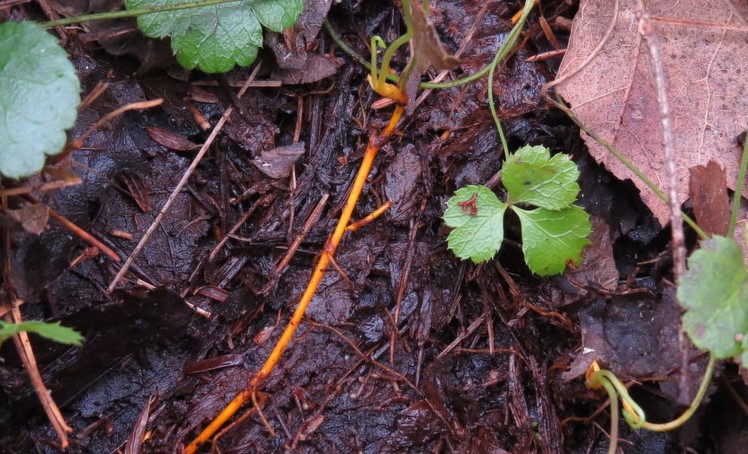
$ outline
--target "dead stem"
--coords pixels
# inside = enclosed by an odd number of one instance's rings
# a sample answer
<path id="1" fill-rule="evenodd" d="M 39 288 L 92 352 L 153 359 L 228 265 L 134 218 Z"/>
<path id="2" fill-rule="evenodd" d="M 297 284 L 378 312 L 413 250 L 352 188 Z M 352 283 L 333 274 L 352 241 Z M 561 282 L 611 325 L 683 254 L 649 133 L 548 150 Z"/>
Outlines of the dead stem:
<path id="1" fill-rule="evenodd" d="M 670 210 L 673 262 L 673 270 L 674 284 L 678 285 L 680 278 L 686 271 L 686 252 L 684 232 L 679 201 L 675 149 L 672 133 L 669 104 L 666 92 L 666 85 L 665 74 L 656 38 L 652 31 L 649 15 L 644 8 L 643 2 L 639 0 L 637 6 L 637 13 L 640 33 L 648 47 L 656 94 L 659 110 L 665 164 L 667 175 L 667 185 Z M 679 381 L 679 402 L 686 403 L 690 401 L 691 389 L 688 371 L 690 344 L 681 325 L 678 336 L 681 353 L 681 373 Z"/>
<path id="2" fill-rule="evenodd" d="M 29 337 L 27 332 L 23 331 L 13 336 L 13 341 L 19 356 L 33 386 L 35 392 L 42 406 L 60 441 L 60 449 L 64 451 L 69 445 L 67 434 L 72 432 L 72 428 L 67 424 L 57 405 L 51 396 L 51 392 L 44 383 L 38 368 L 34 353 L 32 349 Z M 20 309 L 21 300 L 14 300 L 11 309 L 11 321 L 19 324 L 22 320 Z"/>

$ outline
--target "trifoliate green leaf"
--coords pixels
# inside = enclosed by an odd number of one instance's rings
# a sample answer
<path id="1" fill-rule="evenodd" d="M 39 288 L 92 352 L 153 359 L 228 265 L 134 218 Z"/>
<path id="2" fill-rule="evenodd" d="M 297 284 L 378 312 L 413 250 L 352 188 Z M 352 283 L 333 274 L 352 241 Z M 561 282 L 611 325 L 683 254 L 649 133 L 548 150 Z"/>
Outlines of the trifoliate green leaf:
<path id="1" fill-rule="evenodd" d="M 508 200 L 511 204 L 524 203 L 551 210 L 559 210 L 566 207 L 575 201 L 580 189 L 577 183 L 579 172 L 574 162 L 565 154 L 557 154 L 551 157 L 548 149 L 542 146 L 532 146 L 528 145 L 509 155 L 502 168 L 502 181 L 508 192 Z"/>
<path id="2" fill-rule="evenodd" d="M 293 25 L 303 10 L 303 0 L 244 0 L 236 2 L 143 15 L 138 18 L 138 26 L 143 33 L 150 37 L 158 38 L 171 37 L 172 50 L 182 66 L 188 69 L 198 68 L 204 72 L 213 73 L 227 72 L 236 65 L 247 66 L 254 62 L 257 56 L 258 48 L 262 46 L 263 36 L 261 24 L 274 31 L 280 31 Z M 186 0 L 125 0 L 127 9 L 153 8 L 195 2 Z"/>
<path id="3" fill-rule="evenodd" d="M 581 260 L 581 253 L 583 249 L 589 242 L 588 237 L 591 231 L 591 225 L 588 214 L 579 206 L 573 205 L 557 211 L 540 208 L 533 210 L 524 210 L 517 207 L 512 207 L 520 219 L 521 225 L 523 249 L 525 260 L 530 270 L 541 276 L 557 274 L 563 272 L 568 263 L 579 264 Z"/>
<path id="4" fill-rule="evenodd" d="M 683 327 L 695 345 L 720 359 L 733 357 L 741 354 L 741 342 L 748 333 L 748 276 L 740 247 L 733 239 L 716 236 L 701 242 L 701 248 L 693 253 L 688 262 L 689 269 L 681 278 L 676 292 L 680 304 L 687 311 L 683 316 Z"/>
<path id="5" fill-rule="evenodd" d="M 77 332 L 71 328 L 62 326 L 58 322 L 52 323 L 48 323 L 40 321 L 25 321 L 17 324 L 0 321 L 0 345 L 9 338 L 18 333 L 23 331 L 32 332 L 48 339 L 59 343 L 80 346 L 84 338 Z"/>
<path id="6" fill-rule="evenodd" d="M 448 235 L 448 247 L 454 252 L 456 256 L 464 260 L 470 258 L 475 264 L 491 259 L 499 249 L 503 241 L 504 233 L 503 222 L 507 205 L 499 200 L 493 192 L 484 186 L 471 185 L 458 190 L 448 202 L 444 217 L 446 225 L 455 229 Z"/>
<path id="7" fill-rule="evenodd" d="M 45 31 L 43 27 L 31 22 L 19 23 L 10 21 L 0 24 L 0 174 L 12 178 L 27 177 L 42 170 L 47 155 L 55 155 L 62 151 L 66 142 L 66 131 L 74 125 L 80 100 L 80 85 L 74 68 L 65 51 L 58 43 L 57 39 Z"/>

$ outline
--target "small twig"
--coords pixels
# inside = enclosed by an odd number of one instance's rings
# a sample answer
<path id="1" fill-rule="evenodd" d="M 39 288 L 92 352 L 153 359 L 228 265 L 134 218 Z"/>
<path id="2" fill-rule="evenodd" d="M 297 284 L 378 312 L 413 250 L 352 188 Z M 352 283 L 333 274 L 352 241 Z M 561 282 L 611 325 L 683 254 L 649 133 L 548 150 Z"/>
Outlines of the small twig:
<path id="1" fill-rule="evenodd" d="M 360 350 L 357 345 L 340 331 L 331 326 L 309 320 L 305 322 L 312 326 L 322 328 L 330 331 L 336 335 L 349 345 L 355 352 L 361 361 L 369 363 L 381 369 L 404 382 L 409 387 L 418 394 L 421 394 L 421 390 L 407 379 L 405 376 L 393 369 L 371 357 L 371 355 Z M 358 361 L 357 365 L 361 363 Z"/>
<path id="2" fill-rule="evenodd" d="M 158 390 L 148 398 L 148 399 L 144 405 L 126 442 L 124 450 L 124 454 L 137 454 L 143 452 L 143 443 L 144 443 L 147 431 L 147 427 L 151 413 L 151 409 L 158 398 Z"/>
<path id="3" fill-rule="evenodd" d="M 276 283 L 290 262 L 296 251 L 312 227 L 318 220 L 329 197 L 329 193 L 325 193 L 315 207 L 304 225 L 302 230 L 296 237 L 281 261 L 277 265 L 274 271 L 266 284 L 260 289 L 260 294 L 266 294 Z"/>
<path id="4" fill-rule="evenodd" d="M 136 258 L 145 246 L 167 212 L 204 156 L 233 111 L 233 106 L 229 106 L 224 113 L 182 177 L 161 209 L 155 219 L 133 251 L 107 288 L 107 292 L 111 293 L 128 270 Z M 254 70 L 249 77 L 247 83 L 238 94 L 236 98 L 241 98 L 245 91 L 248 85 L 255 77 L 261 66 L 257 64 Z"/>
<path id="5" fill-rule="evenodd" d="M 396 297 L 396 303 L 394 315 L 394 322 L 396 326 L 399 321 L 401 308 L 407 286 L 410 280 L 410 272 L 412 268 L 413 261 L 415 250 L 415 242 L 420 224 L 415 221 L 415 219 L 411 218 L 408 238 L 406 255 L 400 275 Z"/>
<path id="6" fill-rule="evenodd" d="M 443 351 L 438 354 L 436 358 L 438 359 L 443 357 L 455 348 L 464 340 L 468 337 L 479 328 L 481 324 L 487 320 L 488 316 L 487 312 L 483 312 L 480 316 L 473 321 L 467 328 L 465 332 L 455 338 Z"/>
<path id="7" fill-rule="evenodd" d="M 382 215 L 393 206 L 391 201 L 387 201 L 368 215 L 361 219 L 350 224 L 345 230 L 349 232 L 354 232 L 364 227 Z"/>
<path id="8" fill-rule="evenodd" d="M 64 188 L 66 187 L 79 185 L 82 181 L 81 178 L 71 172 L 61 171 L 61 169 L 47 168 L 43 171 L 46 173 L 67 173 L 61 177 L 63 178 L 56 179 L 36 185 L 34 184 L 14 188 L 0 189 L 0 197 L 4 196 L 7 197 L 29 194 L 37 191 L 40 192 L 46 192 Z"/>
<path id="9" fill-rule="evenodd" d="M 662 131 L 665 161 L 668 178 L 668 196 L 670 206 L 673 256 L 674 266 L 674 279 L 676 284 L 686 268 L 685 261 L 686 252 L 683 228 L 683 220 L 681 216 L 679 199 L 678 194 L 675 150 L 672 132 L 669 106 L 666 91 L 666 85 L 665 74 L 655 36 L 652 32 L 648 14 L 644 9 L 642 0 L 638 0 L 637 13 L 639 20 L 639 31 L 648 46 L 654 78 L 654 82 L 659 109 L 659 114 Z"/>
<path id="10" fill-rule="evenodd" d="M 260 206 L 269 201 L 271 202 L 276 197 L 271 194 L 266 194 L 255 201 L 245 213 L 234 223 L 230 229 L 213 249 L 208 256 L 209 260 L 214 260 L 217 255 L 222 249 L 225 244 L 231 239 L 236 232 L 251 216 Z"/>
<path id="11" fill-rule="evenodd" d="M 143 110 L 159 106 L 164 103 L 162 98 L 152 100 L 132 103 L 131 103 L 121 107 L 107 114 L 91 126 L 79 137 L 73 142 L 72 147 L 75 148 L 79 148 L 83 147 L 83 144 L 90 134 L 91 134 L 103 125 L 120 115 L 131 110 Z"/>
<path id="12" fill-rule="evenodd" d="M 97 99 L 109 88 L 110 84 L 107 82 L 98 82 L 90 91 L 84 98 L 78 106 L 77 110 L 80 112 L 85 109 L 89 108 L 93 103 Z"/>
<path id="13" fill-rule="evenodd" d="M 247 411 L 230 424 L 217 433 L 212 442 L 213 447 L 211 451 L 216 452 L 217 443 L 219 439 L 238 426 L 251 416 L 254 413 L 260 410 L 260 406 L 255 406 Z M 265 405 L 266 397 L 263 393 L 258 400 L 256 397 L 252 400 L 257 402 L 261 406 Z"/>
<path id="14" fill-rule="evenodd" d="M 686 253 L 685 240 L 679 200 L 675 150 L 672 132 L 669 106 L 666 91 L 665 74 L 655 36 L 652 32 L 649 15 L 645 10 L 642 0 L 638 0 L 636 13 L 639 24 L 639 32 L 646 42 L 649 52 L 659 110 L 659 115 L 662 132 L 662 143 L 664 150 L 664 157 L 667 175 L 667 186 L 670 210 L 674 283 L 678 285 L 680 278 L 686 271 Z M 691 387 L 688 372 L 690 344 L 681 325 L 679 331 L 679 343 L 681 354 L 681 373 L 679 381 L 680 395 L 678 400 L 688 402 Z"/>
<path id="15" fill-rule="evenodd" d="M 52 399 L 50 390 L 46 387 L 40 374 L 33 350 L 32 350 L 29 337 L 27 332 L 23 331 L 13 336 L 13 341 L 19 356 L 28 375 L 39 400 L 48 418 L 60 440 L 60 449 L 65 450 L 69 445 L 67 434 L 72 432 L 72 428 L 67 424 L 58 407 L 54 400 Z M 21 300 L 15 299 L 12 304 L 11 311 L 11 318 L 14 323 L 20 323 L 22 320 L 20 309 Z"/>
<path id="16" fill-rule="evenodd" d="M 36 0 L 36 2 L 41 8 L 44 13 L 48 19 L 53 20 L 58 20 L 60 16 L 49 4 L 48 0 Z M 59 25 L 55 27 L 55 28 L 60 37 L 60 44 L 63 48 L 67 45 L 68 39 L 68 35 L 64 27 Z"/>

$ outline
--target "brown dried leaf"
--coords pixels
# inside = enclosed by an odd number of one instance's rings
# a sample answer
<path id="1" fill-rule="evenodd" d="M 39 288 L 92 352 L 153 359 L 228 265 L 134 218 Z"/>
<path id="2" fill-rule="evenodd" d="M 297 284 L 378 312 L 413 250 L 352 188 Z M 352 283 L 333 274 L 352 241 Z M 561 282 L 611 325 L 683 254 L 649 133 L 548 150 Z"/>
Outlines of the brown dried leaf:
<path id="1" fill-rule="evenodd" d="M 119 174 L 120 179 L 124 184 L 129 194 L 143 212 L 149 212 L 151 209 L 150 202 L 149 191 L 144 179 L 136 172 L 129 170 L 124 170 Z"/>
<path id="2" fill-rule="evenodd" d="M 28 205 L 16 210 L 6 210 L 6 214 L 11 218 L 20 223 L 23 229 L 29 233 L 37 235 L 41 234 L 46 227 L 49 216 L 49 211 L 47 206 L 41 203 Z"/>
<path id="3" fill-rule="evenodd" d="M 148 127 L 146 130 L 149 137 L 159 144 L 167 148 L 179 151 L 188 151 L 200 148 L 200 145 L 196 144 L 181 136 L 171 131 L 158 127 Z"/>
<path id="4" fill-rule="evenodd" d="M 340 66 L 342 61 L 334 57 L 326 55 L 308 54 L 304 61 L 304 66 L 300 68 L 280 68 L 273 71 L 272 75 L 273 79 L 278 80 L 285 85 L 292 85 L 313 83 L 329 77 L 335 74 Z"/>
<path id="5" fill-rule="evenodd" d="M 690 169 L 689 192 L 696 220 L 700 227 L 708 234 L 715 234 L 725 236 L 728 232 L 728 227 L 730 215 L 730 210 L 725 171 L 715 161 L 711 161 L 705 166 L 697 166 Z"/>
<path id="6" fill-rule="evenodd" d="M 663 0 L 647 0 L 644 7 L 653 18 L 651 23 L 659 48 L 666 76 L 667 94 L 672 114 L 673 132 L 678 162 L 678 186 L 681 202 L 687 197 L 688 169 L 715 160 L 726 169 L 728 186 L 734 187 L 740 151 L 734 140 L 746 127 L 748 107 L 748 31 L 748 5 L 722 0 L 712 2 Z M 558 74 L 557 90 L 571 105 L 578 118 L 621 151 L 654 182 L 664 189 L 665 176 L 658 111 L 647 48 L 637 31 L 634 2 L 619 0 L 617 11 L 610 0 L 583 0 L 573 25 L 570 43 Z M 661 222 L 668 222 L 668 208 L 623 165 L 603 147 L 591 140 L 586 140 L 592 155 L 619 178 L 633 180 L 642 193 L 642 198 Z M 731 25 L 695 26 L 682 21 Z"/>
<path id="7" fill-rule="evenodd" d="M 199 86 L 193 84 L 188 87 L 190 99 L 195 102 L 205 103 L 212 104 L 218 104 L 220 100 L 218 96 L 210 92 Z"/>
<path id="8" fill-rule="evenodd" d="M 229 292 L 219 287 L 212 285 L 207 285 L 198 288 L 194 293 L 209 298 L 214 301 L 225 302 L 229 295 Z"/>
<path id="9" fill-rule="evenodd" d="M 278 147 L 267 151 L 262 151 L 259 157 L 251 161 L 261 172 L 270 177 L 276 179 L 284 178 L 289 176 L 295 163 L 304 154 L 304 141 L 294 143 L 290 145 Z"/>
<path id="10" fill-rule="evenodd" d="M 316 82 L 334 75 L 343 62 L 329 55 L 321 55 L 311 51 L 318 47 L 317 38 L 331 5 L 332 0 L 304 0 L 304 7 L 303 12 L 292 29 L 285 30 L 282 35 L 271 32 L 265 32 L 265 44 L 275 53 L 279 68 L 273 71 L 272 77 L 280 81 L 284 84 L 306 84 Z"/>
<path id="11" fill-rule="evenodd" d="M 567 277 L 583 285 L 613 291 L 617 288 L 619 276 L 615 263 L 613 247 L 610 237 L 610 229 L 603 219 L 596 216 L 591 216 L 592 232 L 589 238 L 591 242 L 583 251 L 583 260 L 579 267 L 567 269 L 566 273 Z"/>
<path id="12" fill-rule="evenodd" d="M 431 66 L 440 71 L 456 69 L 460 63 L 458 58 L 448 53 L 440 39 L 433 24 L 427 18 L 423 8 L 419 1 L 414 0 L 410 2 L 414 30 L 413 43 L 414 55 L 416 59 L 416 73 L 423 73 Z"/>
<path id="13" fill-rule="evenodd" d="M 151 395 L 139 414 L 134 427 L 127 440 L 124 451 L 124 454 L 137 454 L 143 452 L 143 445 L 147 432 L 147 427 L 152 405 L 158 398 L 158 390 L 157 392 Z"/>

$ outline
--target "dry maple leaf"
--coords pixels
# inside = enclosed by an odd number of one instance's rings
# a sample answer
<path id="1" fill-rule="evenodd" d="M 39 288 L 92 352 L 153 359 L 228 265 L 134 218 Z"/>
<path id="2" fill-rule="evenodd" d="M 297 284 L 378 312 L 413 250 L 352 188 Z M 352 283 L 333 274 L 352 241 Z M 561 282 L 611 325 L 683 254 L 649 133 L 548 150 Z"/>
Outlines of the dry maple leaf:
<path id="1" fill-rule="evenodd" d="M 741 149 L 735 140 L 748 123 L 748 3 L 741 0 L 705 2 L 698 0 L 650 0 L 645 2 L 646 11 L 652 16 L 653 33 L 657 40 L 664 68 L 677 159 L 679 199 L 682 203 L 688 195 L 688 169 L 715 160 L 726 170 L 728 186 L 734 187 Z M 657 103 L 647 47 L 637 30 L 634 1 L 582 0 L 573 24 L 570 42 L 555 83 L 558 93 L 565 98 L 581 121 L 619 150 L 664 191 L 666 180 Z M 669 219 L 669 208 L 629 170 L 603 147 L 586 137 L 591 154 L 620 179 L 632 179 L 640 190 L 642 198 L 662 224 Z"/>

